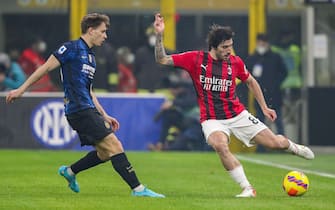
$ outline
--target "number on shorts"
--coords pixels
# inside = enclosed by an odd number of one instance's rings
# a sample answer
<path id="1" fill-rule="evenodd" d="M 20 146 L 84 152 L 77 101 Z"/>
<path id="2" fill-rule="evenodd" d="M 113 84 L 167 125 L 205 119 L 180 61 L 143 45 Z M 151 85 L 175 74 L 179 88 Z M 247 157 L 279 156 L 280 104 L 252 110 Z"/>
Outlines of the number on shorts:
<path id="1" fill-rule="evenodd" d="M 248 116 L 250 117 L 248 119 L 254 124 L 258 124 L 259 122 L 260 121 L 256 118 L 252 116 Z"/>

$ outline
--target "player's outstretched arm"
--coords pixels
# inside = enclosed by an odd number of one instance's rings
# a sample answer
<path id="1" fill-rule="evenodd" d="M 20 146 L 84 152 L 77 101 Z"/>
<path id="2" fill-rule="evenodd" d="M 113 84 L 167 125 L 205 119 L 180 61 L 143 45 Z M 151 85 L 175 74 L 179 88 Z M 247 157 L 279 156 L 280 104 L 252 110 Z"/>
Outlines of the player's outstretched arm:
<path id="1" fill-rule="evenodd" d="M 156 36 L 155 52 L 155 56 L 156 62 L 160 63 L 160 64 L 173 66 L 174 65 L 172 57 L 166 54 L 166 53 L 163 42 L 163 35 L 165 27 L 164 20 L 162 16 L 158 13 L 156 14 L 155 15 L 155 21 L 153 25 L 154 25 Z"/>
<path id="2" fill-rule="evenodd" d="M 59 62 L 54 55 L 51 55 L 45 63 L 36 69 L 32 75 L 17 89 L 15 89 L 9 92 L 6 97 L 6 101 L 7 103 L 11 103 L 15 101 L 14 100 L 22 96 L 23 93 L 33 84 L 37 81 L 44 75 L 48 73 L 50 71 L 60 66 L 60 64 Z"/>
<path id="3" fill-rule="evenodd" d="M 251 74 L 248 79 L 247 78 L 246 83 L 249 89 L 254 95 L 263 112 L 263 113 L 266 117 L 272 121 L 274 121 L 277 117 L 275 110 L 268 108 L 262 91 L 258 83 Z"/>

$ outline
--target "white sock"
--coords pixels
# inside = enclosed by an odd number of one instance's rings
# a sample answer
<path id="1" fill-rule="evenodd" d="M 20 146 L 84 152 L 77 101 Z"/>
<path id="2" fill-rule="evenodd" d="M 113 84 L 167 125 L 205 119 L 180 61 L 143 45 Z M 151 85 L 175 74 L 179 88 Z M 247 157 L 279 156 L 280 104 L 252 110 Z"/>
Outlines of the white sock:
<path id="1" fill-rule="evenodd" d="M 287 151 L 291 152 L 295 154 L 297 153 L 297 145 L 293 142 L 291 140 L 287 139 L 289 143 L 289 147 L 288 147 Z"/>
<path id="2" fill-rule="evenodd" d="M 72 167 L 67 167 L 67 173 L 72 176 L 74 176 L 75 175 L 71 168 Z"/>
<path id="3" fill-rule="evenodd" d="M 144 185 L 140 184 L 140 185 L 134 188 L 133 190 L 136 192 L 140 192 L 144 190 L 145 189 Z"/>
<path id="4" fill-rule="evenodd" d="M 249 182 L 250 181 L 248 181 L 243 168 L 242 165 L 240 165 L 232 170 L 228 171 L 233 180 L 239 184 L 242 189 L 246 188 L 247 187 L 251 186 Z"/>

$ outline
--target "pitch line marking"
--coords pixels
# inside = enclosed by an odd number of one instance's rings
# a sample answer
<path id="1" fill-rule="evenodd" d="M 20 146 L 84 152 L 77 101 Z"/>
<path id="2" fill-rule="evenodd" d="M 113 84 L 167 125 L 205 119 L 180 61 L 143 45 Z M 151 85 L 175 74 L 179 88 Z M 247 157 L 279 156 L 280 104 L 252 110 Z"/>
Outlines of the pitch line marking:
<path id="1" fill-rule="evenodd" d="M 294 170 L 303 171 L 303 172 L 316 175 L 329 178 L 334 178 L 335 180 L 335 175 L 333 174 L 322 172 L 310 170 L 297 168 L 281 164 L 279 164 L 271 162 L 261 160 L 257 159 L 250 158 L 238 155 L 237 156 L 238 159 L 250 162 L 273 167 L 289 170 Z"/>

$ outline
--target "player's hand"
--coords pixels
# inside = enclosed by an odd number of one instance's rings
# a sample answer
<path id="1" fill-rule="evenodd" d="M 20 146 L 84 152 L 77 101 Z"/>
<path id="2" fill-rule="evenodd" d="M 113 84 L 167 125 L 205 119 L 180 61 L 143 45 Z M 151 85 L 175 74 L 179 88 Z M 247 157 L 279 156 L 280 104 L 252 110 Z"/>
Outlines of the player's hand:
<path id="1" fill-rule="evenodd" d="M 275 121 L 276 117 L 277 119 L 277 115 L 275 111 L 275 110 L 268 108 L 267 108 L 263 110 L 264 117 L 265 115 L 271 122 Z"/>
<path id="2" fill-rule="evenodd" d="M 155 20 L 153 25 L 155 30 L 155 33 L 158 34 L 162 34 L 164 31 L 165 27 L 164 20 L 160 13 L 156 13 L 155 16 Z"/>
<path id="3" fill-rule="evenodd" d="M 119 129 L 120 127 L 120 125 L 118 121 L 114 118 L 110 116 L 106 115 L 105 117 L 104 115 L 104 119 L 112 126 L 112 130 L 115 131 Z"/>
<path id="4" fill-rule="evenodd" d="M 22 96 L 23 92 L 19 89 L 16 89 L 12 90 L 7 94 L 6 99 L 6 103 L 13 103 L 15 99 L 16 100 L 18 98 Z"/>

